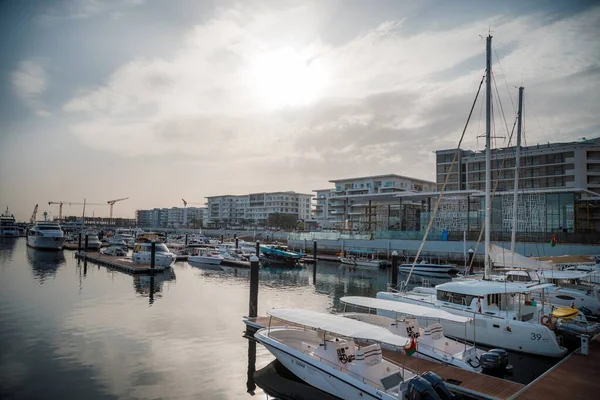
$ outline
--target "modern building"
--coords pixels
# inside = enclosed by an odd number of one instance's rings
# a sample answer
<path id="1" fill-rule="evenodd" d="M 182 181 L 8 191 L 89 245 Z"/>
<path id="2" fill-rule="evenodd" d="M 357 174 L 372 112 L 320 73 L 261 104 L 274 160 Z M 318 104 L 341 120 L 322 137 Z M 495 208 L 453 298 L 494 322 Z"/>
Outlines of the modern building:
<path id="1" fill-rule="evenodd" d="M 244 195 L 231 195 L 213 196 L 207 197 L 208 221 L 211 225 L 218 226 L 227 225 L 225 226 L 245 225 L 250 223 L 263 225 L 267 223 L 270 215 L 276 213 L 296 215 L 299 221 L 304 221 L 310 219 L 312 205 L 311 200 L 314 195 L 298 193 L 291 191 L 283 192 L 269 192 L 255 193 Z"/>
<path id="2" fill-rule="evenodd" d="M 312 218 L 323 228 L 333 228 L 365 231 L 386 230 L 398 224 L 400 217 L 399 211 L 401 206 L 397 194 L 405 192 L 413 192 L 432 191 L 435 187 L 435 182 L 394 174 L 387 174 L 334 180 L 328 181 L 334 184 L 334 188 L 314 190 L 316 194 L 316 203 Z"/>
<path id="3" fill-rule="evenodd" d="M 203 227 L 206 220 L 205 216 L 207 209 L 206 207 L 188 207 L 184 208 L 178 207 L 170 208 L 156 208 L 149 210 L 136 210 L 137 225 L 140 227 L 151 228 L 172 228 Z"/>
<path id="4" fill-rule="evenodd" d="M 521 147 L 519 179 L 519 189 L 574 188 L 593 191 L 600 194 L 600 137 L 595 139 L 561 143 L 552 143 Z M 446 190 L 485 190 L 485 151 L 460 150 L 450 149 L 436 151 L 436 175 L 437 187 L 440 191 L 449 174 Z M 513 189 L 515 168 L 516 147 L 505 148 L 492 150 L 492 182 L 498 181 L 497 191 L 509 191 Z M 455 155 L 457 159 L 450 173 L 450 169 Z"/>
<path id="5" fill-rule="evenodd" d="M 600 138 L 588 140 L 521 147 L 518 187 L 516 230 L 525 240 L 535 238 L 535 234 L 554 233 L 588 233 L 600 231 Z M 432 227 L 433 231 L 463 232 L 480 231 L 484 220 L 485 157 L 484 151 L 459 150 L 451 149 L 436 151 L 437 190 L 441 190 L 448 179 L 440 206 Z M 506 238 L 512 229 L 516 148 L 492 149 L 492 174 L 491 178 L 493 191 L 491 220 L 492 234 L 499 238 Z M 439 193 L 423 193 L 419 196 L 403 196 L 404 200 L 420 201 L 422 205 L 421 228 L 429 220 Z"/>

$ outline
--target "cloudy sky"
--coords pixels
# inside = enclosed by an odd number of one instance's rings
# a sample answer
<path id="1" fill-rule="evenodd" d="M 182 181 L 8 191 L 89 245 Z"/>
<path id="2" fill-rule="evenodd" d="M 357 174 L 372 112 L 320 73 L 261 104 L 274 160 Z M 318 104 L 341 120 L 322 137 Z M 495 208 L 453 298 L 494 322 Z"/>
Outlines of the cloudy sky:
<path id="1" fill-rule="evenodd" d="M 133 217 L 136 208 L 180 206 L 180 198 L 202 204 L 205 196 L 279 190 L 309 191 L 330 186 L 329 179 L 391 172 L 433 180 L 435 176 L 434 150 L 455 147 L 485 67 L 485 36 L 490 28 L 494 37 L 495 80 L 508 126 L 512 124 L 518 85 L 525 85 L 526 140 L 529 144 L 600 136 L 600 6 L 584 1 L 332 1 L 257 1 L 63 0 L 51 1 L 7 0 L 0 5 L 0 208 L 10 207 L 19 219 L 28 219 L 35 204 L 57 215 L 57 208 L 46 204 L 52 200 L 100 202 L 121 197 L 131 197 L 115 206 L 115 216 Z M 483 149 L 481 107 L 478 102 L 463 148 Z M 495 115 L 497 136 L 507 136 L 498 103 Z M 93 207 L 96 216 L 107 214 L 107 206 Z M 80 207 L 65 207 L 65 214 L 80 214 Z"/>

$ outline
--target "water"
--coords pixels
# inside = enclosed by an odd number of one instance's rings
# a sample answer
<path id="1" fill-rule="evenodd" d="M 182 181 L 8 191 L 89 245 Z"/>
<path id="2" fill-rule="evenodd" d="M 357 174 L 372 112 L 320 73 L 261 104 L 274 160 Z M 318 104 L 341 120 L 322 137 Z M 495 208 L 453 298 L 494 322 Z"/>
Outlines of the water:
<path id="1" fill-rule="evenodd" d="M 270 387 L 289 387 L 289 380 L 282 386 L 272 362 L 274 357 L 260 345 L 252 345 L 243 336 L 244 326 L 240 318 L 248 312 L 248 270 L 229 268 L 223 271 L 204 270 L 176 262 L 172 273 L 153 277 L 128 275 L 91 264 L 78 263 L 70 251 L 54 253 L 37 251 L 26 247 L 24 239 L 0 239 L 0 399 L 61 399 L 65 398 L 106 399 L 226 399 L 249 397 L 249 389 L 259 399 L 271 398 L 255 383 Z M 340 297 L 347 295 L 375 296 L 376 292 L 386 288 L 387 276 L 385 271 L 349 271 L 338 264 L 319 263 L 317 281 L 313 284 L 311 267 L 292 270 L 260 269 L 259 316 L 274 307 L 297 307 L 326 312 L 341 311 Z M 531 381 L 556 360 L 513 354 L 510 362 L 517 365 L 514 380 Z M 308 391 L 304 398 L 315 398 L 315 392 Z M 421 284 L 421 277 L 415 277 L 415 284 Z M 252 373 L 253 362 L 257 373 Z"/>

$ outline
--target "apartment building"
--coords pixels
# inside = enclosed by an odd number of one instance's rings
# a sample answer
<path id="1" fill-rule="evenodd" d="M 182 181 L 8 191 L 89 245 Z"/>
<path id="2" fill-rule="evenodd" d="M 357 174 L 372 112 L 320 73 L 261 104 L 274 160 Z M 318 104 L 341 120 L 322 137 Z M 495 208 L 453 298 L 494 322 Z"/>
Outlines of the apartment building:
<path id="1" fill-rule="evenodd" d="M 335 186 L 330 189 L 322 189 L 316 190 L 316 203 L 312 218 L 323 228 L 337 228 L 368 231 L 375 230 L 387 229 L 399 220 L 400 203 L 397 194 L 405 192 L 414 192 L 433 191 L 435 187 L 435 182 L 394 174 L 369 176 L 332 180 L 328 181 Z"/>
<path id="2" fill-rule="evenodd" d="M 521 147 L 519 179 L 519 189 L 574 188 L 592 191 L 600 194 L 600 137 L 595 139 L 561 143 L 540 144 Z M 448 184 L 445 190 L 485 190 L 485 151 L 459 150 L 458 155 L 454 149 L 436 151 L 436 176 L 437 186 L 440 190 L 445 180 L 449 174 Z M 513 191 L 515 169 L 516 147 L 510 147 L 501 149 L 492 149 L 492 182 L 498 181 L 498 191 Z M 450 174 L 450 168 L 456 154 L 457 161 Z"/>
<path id="3" fill-rule="evenodd" d="M 292 214 L 297 216 L 299 220 L 306 220 L 310 218 L 312 206 L 311 201 L 313 195 L 298 193 L 291 191 L 284 191 L 282 192 L 269 192 L 255 193 L 244 195 L 229 195 L 213 196 L 207 197 L 208 213 L 208 222 L 214 225 L 240 225 L 249 223 L 266 224 L 270 215 L 275 213 Z"/>
<path id="4" fill-rule="evenodd" d="M 176 207 L 170 208 L 156 208 L 148 210 L 136 210 L 136 217 L 138 227 L 155 228 L 177 228 L 190 227 L 193 223 L 194 225 L 201 224 L 205 226 L 207 207 L 188 207 L 186 208 Z"/>

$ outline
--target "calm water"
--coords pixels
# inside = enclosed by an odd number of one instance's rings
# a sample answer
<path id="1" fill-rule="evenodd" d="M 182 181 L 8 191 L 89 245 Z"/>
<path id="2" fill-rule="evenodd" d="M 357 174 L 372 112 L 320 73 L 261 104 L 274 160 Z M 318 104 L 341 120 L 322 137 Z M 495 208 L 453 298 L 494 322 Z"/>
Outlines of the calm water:
<path id="1" fill-rule="evenodd" d="M 251 344 L 243 336 L 244 326 L 240 318 L 248 312 L 248 270 L 213 271 L 194 268 L 185 263 L 176 263 L 172 273 L 154 277 L 132 276 L 90 264 L 77 263 L 70 251 L 55 253 L 37 251 L 26 247 L 24 239 L 0 239 L 0 398 L 19 399 L 58 399 L 69 398 L 102 399 L 226 399 L 249 398 L 249 389 L 259 399 L 270 398 L 254 381 L 264 387 L 278 387 L 280 377 L 271 355 L 260 345 Z M 294 270 L 260 269 L 259 315 L 274 307 L 297 307 L 328 312 L 341 311 L 339 298 L 345 295 L 375 296 L 376 292 L 386 288 L 387 272 L 350 272 L 337 264 L 321 263 L 318 268 L 316 285 L 312 280 L 312 267 Z M 521 355 L 511 355 L 511 363 L 518 365 L 515 380 L 529 381 L 541 373 L 554 361 Z M 283 387 L 290 387 L 289 382 L 284 381 Z M 306 398 L 315 398 L 311 391 Z"/>

